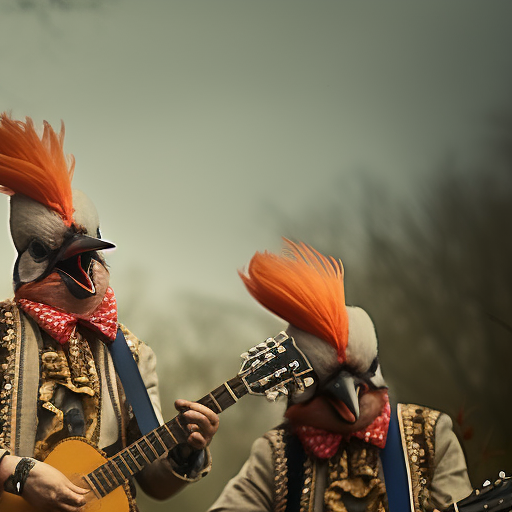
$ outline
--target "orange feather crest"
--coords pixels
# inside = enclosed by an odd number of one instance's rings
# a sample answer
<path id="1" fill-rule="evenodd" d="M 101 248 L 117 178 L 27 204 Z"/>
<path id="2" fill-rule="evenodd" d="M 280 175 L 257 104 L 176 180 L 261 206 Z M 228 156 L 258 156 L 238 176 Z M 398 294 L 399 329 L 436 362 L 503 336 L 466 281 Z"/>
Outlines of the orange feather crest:
<path id="1" fill-rule="evenodd" d="M 251 295 L 266 308 L 289 323 L 302 330 L 310 333 L 327 342 L 337 350 L 339 362 L 345 361 L 345 352 L 348 341 L 348 317 L 345 305 L 342 262 L 331 257 L 325 257 L 314 249 L 301 242 L 297 243 L 284 239 L 286 245 L 282 255 L 257 252 L 251 260 L 246 273 L 238 272 Z"/>
<path id="2" fill-rule="evenodd" d="M 56 133 L 48 123 L 44 121 L 42 137 L 38 136 L 31 118 L 27 117 L 25 122 L 14 120 L 6 113 L 1 113 L 0 118 L 0 184 L 5 188 L 1 191 L 5 193 L 19 193 L 27 196 L 47 206 L 58 213 L 69 227 L 72 223 L 73 209 L 71 184 L 74 168 L 74 158 L 70 154 L 69 162 L 63 150 L 63 145 L 65 130 L 62 122 L 60 133 Z"/>

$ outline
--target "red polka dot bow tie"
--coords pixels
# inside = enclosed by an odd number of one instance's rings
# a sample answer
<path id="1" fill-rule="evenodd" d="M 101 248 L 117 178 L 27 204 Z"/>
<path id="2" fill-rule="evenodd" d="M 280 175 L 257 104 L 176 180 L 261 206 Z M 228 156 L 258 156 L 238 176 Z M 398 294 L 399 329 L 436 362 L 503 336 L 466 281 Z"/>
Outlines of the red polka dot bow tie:
<path id="1" fill-rule="evenodd" d="M 62 345 L 66 344 L 74 333 L 78 323 L 92 330 L 101 334 L 111 341 L 115 340 L 118 326 L 117 321 L 117 308 L 115 296 L 113 291 L 109 286 L 101 303 L 92 314 L 86 316 L 66 312 L 60 309 L 44 304 L 31 301 L 27 299 L 19 299 L 18 303 L 21 309 L 36 321 L 39 326 L 47 332 Z"/>
<path id="2" fill-rule="evenodd" d="M 306 425 L 302 425 L 296 428 L 296 433 L 300 440 L 306 452 L 319 458 L 326 459 L 335 455 L 343 439 L 348 441 L 351 437 L 355 437 L 381 448 L 385 447 L 390 418 L 390 406 L 388 398 L 386 394 L 386 402 L 380 415 L 367 427 L 348 436 L 344 436 Z"/>

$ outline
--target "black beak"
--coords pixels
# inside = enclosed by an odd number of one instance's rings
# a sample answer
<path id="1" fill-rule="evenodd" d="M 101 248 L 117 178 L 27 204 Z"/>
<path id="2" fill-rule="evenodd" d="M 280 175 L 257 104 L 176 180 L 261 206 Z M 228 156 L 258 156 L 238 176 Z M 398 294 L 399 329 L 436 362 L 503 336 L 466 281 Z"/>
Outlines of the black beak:
<path id="1" fill-rule="evenodd" d="M 53 266 L 60 274 L 64 283 L 72 294 L 79 299 L 85 299 L 94 295 L 96 291 L 92 273 L 92 263 L 93 259 L 99 260 L 95 252 L 101 250 L 115 248 L 114 244 L 103 240 L 85 235 L 75 233 L 65 242 L 58 253 Z"/>
<path id="2" fill-rule="evenodd" d="M 96 252 L 116 247 L 113 243 L 103 240 L 74 232 L 70 230 L 61 247 L 48 252 L 46 256 L 40 258 L 39 263 L 47 262 L 44 269 L 33 281 L 40 281 L 46 278 L 54 271 L 58 271 L 72 294 L 79 298 L 87 298 L 96 293 L 92 279 L 92 260 L 96 260 L 104 265 L 104 261 Z M 19 273 L 20 253 L 15 264 L 13 276 L 15 291 L 24 284 L 20 279 Z M 32 255 L 33 260 L 37 261 L 38 255 Z M 30 247 L 26 249 L 30 254 Z"/>
<path id="3" fill-rule="evenodd" d="M 360 413 L 359 408 L 359 399 L 358 394 L 359 386 L 356 384 L 354 376 L 347 372 L 340 372 L 323 387 L 323 392 L 330 397 L 343 402 L 354 416 L 357 422 Z"/>
<path id="4" fill-rule="evenodd" d="M 58 260 L 64 260 L 85 252 L 96 251 L 114 248 L 116 244 L 96 238 L 87 236 L 87 235 L 74 234 L 63 246 L 59 254 Z"/>

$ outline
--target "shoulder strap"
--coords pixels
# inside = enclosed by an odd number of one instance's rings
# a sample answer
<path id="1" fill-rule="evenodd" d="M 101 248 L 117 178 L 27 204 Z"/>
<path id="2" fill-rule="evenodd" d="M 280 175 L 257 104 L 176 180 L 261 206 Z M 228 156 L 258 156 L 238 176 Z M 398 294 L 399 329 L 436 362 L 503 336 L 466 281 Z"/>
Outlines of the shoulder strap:
<path id="1" fill-rule="evenodd" d="M 120 379 L 128 402 L 132 408 L 140 430 L 144 436 L 159 426 L 159 422 L 154 411 L 153 407 L 137 365 L 128 346 L 122 330 L 118 327 L 116 339 L 108 346 L 111 354 L 116 371 Z"/>
<path id="2" fill-rule="evenodd" d="M 381 460 L 383 468 L 386 489 L 390 512 L 399 512 L 414 511 L 406 464 L 403 449 L 397 410 L 398 406 L 392 406 L 390 421 L 388 431 L 386 444 L 384 448 L 381 452 Z"/>
<path id="3" fill-rule="evenodd" d="M 304 478 L 304 466 L 306 459 L 306 454 L 298 437 L 290 433 L 285 436 L 285 451 L 287 463 L 287 468 L 288 486 L 286 512 L 292 512 L 299 511 L 300 507 Z"/>

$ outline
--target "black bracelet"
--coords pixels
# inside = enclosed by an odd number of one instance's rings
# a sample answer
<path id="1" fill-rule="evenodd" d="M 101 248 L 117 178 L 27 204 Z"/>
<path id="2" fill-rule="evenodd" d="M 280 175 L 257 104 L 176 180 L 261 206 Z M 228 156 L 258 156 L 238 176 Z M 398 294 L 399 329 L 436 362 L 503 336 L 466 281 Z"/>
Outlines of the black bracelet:
<path id="1" fill-rule="evenodd" d="M 204 463 L 205 457 L 204 450 L 197 450 L 192 448 L 187 444 L 179 444 L 169 451 L 167 457 L 174 471 L 180 475 L 188 477 L 194 472 L 198 472 Z"/>
<path id="2" fill-rule="evenodd" d="M 8 492 L 16 495 L 21 496 L 22 492 L 30 471 L 33 468 L 37 461 L 35 459 L 24 457 L 18 463 L 13 474 L 9 476 L 6 480 L 4 484 L 4 490 Z"/>

